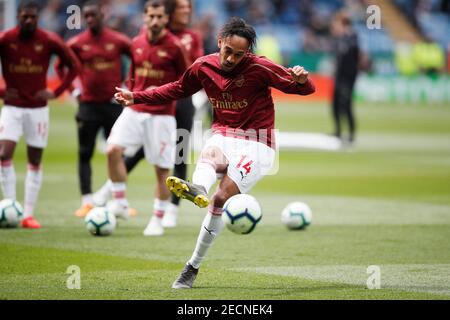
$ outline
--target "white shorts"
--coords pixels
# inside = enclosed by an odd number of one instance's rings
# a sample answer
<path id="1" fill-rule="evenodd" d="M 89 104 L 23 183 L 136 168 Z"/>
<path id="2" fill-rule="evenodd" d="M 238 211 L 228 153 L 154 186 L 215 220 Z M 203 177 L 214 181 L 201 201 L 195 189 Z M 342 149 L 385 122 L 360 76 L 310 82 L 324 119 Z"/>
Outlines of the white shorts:
<path id="1" fill-rule="evenodd" d="M 36 108 L 24 108 L 6 105 L 1 108 L 0 123 L 0 140 L 9 140 L 17 142 L 19 141 L 22 135 L 24 135 L 26 143 L 29 146 L 43 149 L 47 146 L 49 125 L 49 110 L 48 106 Z"/>
<path id="2" fill-rule="evenodd" d="M 142 112 L 138 112 L 130 108 L 125 108 L 112 127 L 111 132 L 107 140 L 108 144 L 121 146 L 125 149 L 124 153 L 128 156 L 132 156 L 143 146 L 146 159 L 150 164 L 154 164 L 161 168 L 169 169 L 173 168 L 175 157 L 176 121 L 174 117 L 169 115 L 154 115 Z"/>
<path id="3" fill-rule="evenodd" d="M 216 147 L 220 149 L 228 161 L 227 175 L 236 183 L 241 193 L 248 193 L 254 185 L 262 178 L 270 173 L 274 163 L 276 154 L 275 150 L 269 147 L 265 144 L 259 142 L 224 136 L 219 134 L 216 134 L 207 140 L 203 150 L 212 147 Z"/>

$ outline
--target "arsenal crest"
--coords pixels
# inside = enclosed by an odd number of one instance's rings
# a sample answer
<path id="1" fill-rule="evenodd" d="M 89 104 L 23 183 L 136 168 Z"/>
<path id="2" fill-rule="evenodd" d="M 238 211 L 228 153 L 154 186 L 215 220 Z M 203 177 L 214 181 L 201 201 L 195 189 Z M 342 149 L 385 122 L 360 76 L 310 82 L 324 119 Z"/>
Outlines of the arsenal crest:
<path id="1" fill-rule="evenodd" d="M 36 44 L 34 48 L 36 52 L 41 52 L 43 49 L 43 44 Z"/>
<path id="2" fill-rule="evenodd" d="M 163 58 L 167 57 L 168 55 L 168 53 L 166 51 L 162 50 L 158 50 L 157 53 L 158 57 Z"/>
<path id="3" fill-rule="evenodd" d="M 242 87 L 245 81 L 245 79 L 243 75 L 240 75 L 235 81 L 235 85 L 238 87 Z"/>

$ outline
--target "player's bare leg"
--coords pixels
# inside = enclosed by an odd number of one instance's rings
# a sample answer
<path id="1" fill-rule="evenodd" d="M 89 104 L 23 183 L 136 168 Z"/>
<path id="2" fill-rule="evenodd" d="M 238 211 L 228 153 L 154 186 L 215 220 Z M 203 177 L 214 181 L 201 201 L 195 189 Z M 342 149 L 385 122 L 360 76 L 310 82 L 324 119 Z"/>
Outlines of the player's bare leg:
<path id="1" fill-rule="evenodd" d="M 203 221 L 197 241 L 197 243 L 192 256 L 175 282 L 173 283 L 172 288 L 176 289 L 187 288 L 191 288 L 196 277 L 201 263 L 205 257 L 208 250 L 217 236 L 223 228 L 222 216 L 223 206 L 228 199 L 234 195 L 240 193 L 239 189 L 234 181 L 226 175 L 225 175 L 221 181 L 216 192 L 211 199 L 211 202 L 208 208 L 208 212 Z"/>
<path id="2" fill-rule="evenodd" d="M 209 205 L 208 192 L 217 179 L 217 173 L 226 171 L 227 162 L 225 157 L 219 148 L 215 147 L 210 147 L 203 150 L 193 175 L 193 182 L 191 183 L 177 177 L 172 176 L 168 178 L 166 182 L 167 186 L 176 196 L 189 200 L 201 208 L 207 207 Z"/>
<path id="3" fill-rule="evenodd" d="M 109 207 L 112 213 L 118 217 L 126 219 L 129 217 L 128 212 L 129 204 L 126 197 L 126 185 L 127 173 L 123 159 L 124 148 L 120 146 L 114 145 L 108 145 L 107 153 L 108 161 L 108 171 L 109 177 L 112 182 L 111 187 L 113 201 Z"/>
<path id="4" fill-rule="evenodd" d="M 24 219 L 22 222 L 22 226 L 26 228 L 40 228 L 40 224 L 33 218 L 34 213 L 34 209 L 37 202 L 38 197 L 42 183 L 42 171 L 41 162 L 43 151 L 43 149 L 30 146 L 27 147 L 28 164 L 26 177 L 25 182 L 24 214 Z"/>
<path id="5" fill-rule="evenodd" d="M 165 182 L 169 175 L 169 169 L 162 168 L 155 165 L 155 171 L 157 179 L 157 183 L 156 187 L 154 203 L 154 210 L 153 215 L 150 220 L 146 228 L 143 232 L 145 236 L 160 236 L 164 234 L 164 229 L 162 225 L 162 220 L 164 216 L 166 210 L 169 203 L 170 196 L 170 192 L 167 188 Z"/>
<path id="6" fill-rule="evenodd" d="M 3 198 L 11 199 L 16 200 L 16 176 L 14 167 L 13 162 L 13 156 L 16 146 L 16 142 L 9 140 L 0 140 L 0 183 L 3 194 Z"/>

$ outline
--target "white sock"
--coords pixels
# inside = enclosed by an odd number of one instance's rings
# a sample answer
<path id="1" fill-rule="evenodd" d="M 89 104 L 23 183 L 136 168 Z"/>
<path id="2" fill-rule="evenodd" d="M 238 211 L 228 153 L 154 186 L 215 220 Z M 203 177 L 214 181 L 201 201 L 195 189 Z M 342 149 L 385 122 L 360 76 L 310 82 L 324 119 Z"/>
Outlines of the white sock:
<path id="1" fill-rule="evenodd" d="M 33 216 L 34 212 L 34 208 L 36 204 L 41 186 L 42 182 L 42 170 L 41 166 L 36 166 L 29 164 L 28 165 L 27 173 L 25 181 L 25 188 L 24 211 L 24 217 Z"/>
<path id="2" fill-rule="evenodd" d="M 169 200 L 163 200 L 155 198 L 154 201 L 153 209 L 154 209 L 153 217 L 155 217 L 160 220 L 163 218 L 168 206 L 170 202 Z"/>
<path id="3" fill-rule="evenodd" d="M 3 194 L 3 198 L 8 199 L 16 200 L 16 177 L 15 170 L 11 159 L 6 161 L 0 161 L 0 183 Z"/>
<path id="4" fill-rule="evenodd" d="M 122 206 L 127 207 L 129 206 L 128 202 L 126 198 L 126 183 L 124 182 L 112 182 L 111 184 L 112 198 L 120 203 Z"/>
<path id="5" fill-rule="evenodd" d="M 168 206 L 167 204 L 166 212 L 170 212 L 176 215 L 178 215 L 179 207 L 179 206 L 174 204 L 170 202 L 169 202 Z"/>
<path id="6" fill-rule="evenodd" d="M 82 205 L 89 204 L 93 204 L 93 198 L 92 194 L 84 194 L 86 195 L 82 195 Z"/>
<path id="7" fill-rule="evenodd" d="M 112 182 L 109 178 L 96 193 L 98 193 L 104 195 L 105 197 L 106 198 L 109 193 L 111 193 L 112 186 Z"/>
<path id="8" fill-rule="evenodd" d="M 204 187 L 207 193 L 217 180 L 215 164 L 211 161 L 207 160 L 201 160 L 201 161 L 197 163 L 196 168 L 193 174 L 193 183 Z"/>
<path id="9" fill-rule="evenodd" d="M 223 222 L 221 216 L 222 212 L 222 208 L 217 208 L 210 206 L 208 208 L 208 212 L 203 221 L 194 252 L 188 263 L 194 267 L 198 269 L 201 263 L 204 259 L 206 255 L 207 251 L 212 244 L 214 240 L 223 228 Z"/>

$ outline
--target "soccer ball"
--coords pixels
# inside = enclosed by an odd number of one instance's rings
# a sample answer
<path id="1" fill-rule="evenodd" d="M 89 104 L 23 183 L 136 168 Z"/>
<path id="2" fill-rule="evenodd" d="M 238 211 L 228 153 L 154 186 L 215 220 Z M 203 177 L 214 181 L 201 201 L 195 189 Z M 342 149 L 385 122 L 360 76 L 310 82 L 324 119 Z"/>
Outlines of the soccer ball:
<path id="1" fill-rule="evenodd" d="M 285 207 L 282 212 L 281 217 L 282 222 L 287 228 L 292 229 L 303 229 L 310 225 L 312 220 L 312 212 L 309 206 L 302 202 L 292 202 Z"/>
<path id="2" fill-rule="evenodd" d="M 11 199 L 5 199 L 0 202 L 0 228 L 12 228 L 17 227 L 23 218 L 23 209 L 19 202 Z"/>
<path id="3" fill-rule="evenodd" d="M 228 199 L 223 207 L 222 219 L 229 230 L 238 234 L 248 234 L 252 232 L 262 217 L 262 213 L 261 208 L 257 200 L 253 196 L 245 194 L 238 194 Z"/>
<path id="4" fill-rule="evenodd" d="M 115 229 L 116 225 L 116 217 L 105 207 L 95 207 L 89 211 L 85 218 L 85 224 L 88 231 L 92 234 L 98 236 L 104 236 L 112 234 Z"/>

